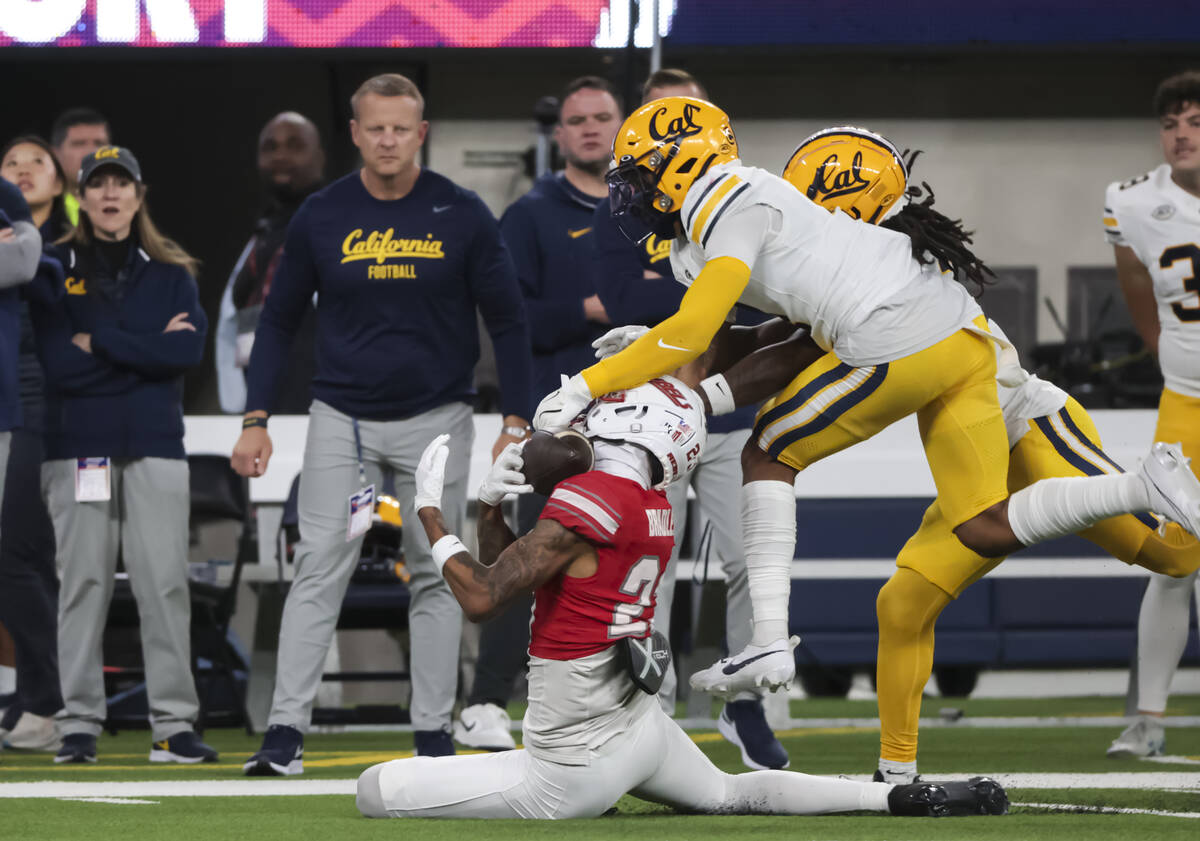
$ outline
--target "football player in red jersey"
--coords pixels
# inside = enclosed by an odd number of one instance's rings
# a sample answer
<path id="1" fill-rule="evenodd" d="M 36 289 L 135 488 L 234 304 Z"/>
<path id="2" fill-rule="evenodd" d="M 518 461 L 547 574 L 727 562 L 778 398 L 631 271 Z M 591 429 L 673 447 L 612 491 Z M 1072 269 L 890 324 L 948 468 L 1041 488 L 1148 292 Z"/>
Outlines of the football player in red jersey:
<path id="1" fill-rule="evenodd" d="M 788 771 L 762 771 L 733 775 L 718 770 L 654 699 L 669 655 L 663 636 L 651 632 L 656 585 L 673 547 L 671 510 L 662 488 L 693 470 L 705 443 L 705 419 L 699 396 L 683 381 L 667 376 L 593 401 L 574 426 L 591 440 L 595 453 L 594 468 L 557 484 L 534 530 L 517 540 L 504 521 L 500 505 L 506 494 L 527 492 L 518 444 L 505 448 L 480 489 L 479 562 L 446 527 L 439 505 L 449 436 L 440 436 L 427 447 L 417 471 L 417 513 L 448 584 L 470 620 L 484 620 L 521 592 L 535 592 L 530 649 L 529 704 L 524 721 L 525 750 L 447 757 L 411 757 L 374 765 L 358 778 L 357 807 L 367 817 L 428 817 L 556 819 L 602 815 L 625 793 L 690 811 L 721 813 L 817 814 L 865 810 L 906 815 L 993 814 L 1007 811 L 1005 790 L 992 780 L 897 786 L 812 776 Z"/>

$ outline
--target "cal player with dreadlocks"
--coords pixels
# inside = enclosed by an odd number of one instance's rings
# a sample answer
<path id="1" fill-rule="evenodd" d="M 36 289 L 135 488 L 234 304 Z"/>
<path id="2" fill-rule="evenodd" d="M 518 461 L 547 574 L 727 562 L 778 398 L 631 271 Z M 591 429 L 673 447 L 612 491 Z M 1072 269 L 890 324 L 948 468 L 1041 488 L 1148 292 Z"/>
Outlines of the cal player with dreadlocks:
<path id="1" fill-rule="evenodd" d="M 1160 509 L 1194 533 L 1200 531 L 1200 483 L 1190 474 L 1177 447 L 1156 446 L 1139 473 L 1047 479 L 1008 495 L 1008 440 L 997 396 L 994 337 L 974 299 L 935 259 L 923 264 L 909 236 L 824 210 L 779 176 L 741 164 L 728 115 L 709 102 L 677 96 L 649 103 L 633 113 L 618 132 L 609 179 L 613 215 L 637 217 L 655 232 L 675 237 L 671 258 L 675 276 L 690 287 L 677 312 L 622 351 L 584 370 L 542 401 L 534 418 L 537 427 L 561 430 L 595 395 L 637 384 L 697 357 L 707 348 L 736 302 L 810 326 L 813 339 L 825 353 L 764 407 L 743 459 L 742 517 L 755 630 L 749 646 L 692 677 L 693 688 L 725 694 L 759 686 L 782 687 L 794 678 L 793 638 L 787 637 L 790 576 L 796 534 L 793 480 L 804 467 L 870 436 L 906 415 L 915 414 L 951 535 L 982 557 L 997 557 L 1121 514 Z"/>
<path id="2" fill-rule="evenodd" d="M 875 779 L 909 783 L 916 778 L 917 739 L 922 693 L 933 664 L 935 623 L 942 610 L 967 587 L 1001 563 L 1004 558 L 986 558 L 970 551 L 952 535 L 940 498 L 927 509 L 918 532 L 904 544 L 897 558 L 897 569 L 878 595 L 879 646 L 876 681 L 881 729 L 880 759 Z M 936 239 L 942 254 L 954 253 L 960 267 L 973 266 L 980 278 L 989 271 L 969 250 L 969 232 L 933 208 L 931 189 L 924 184 L 922 203 L 910 202 L 887 218 L 862 186 L 857 192 L 827 190 L 821 185 L 847 178 L 854 170 L 877 183 L 883 171 L 902 187 L 906 181 L 904 169 L 894 162 L 883 138 L 858 128 L 838 127 L 819 132 L 802 143 L 785 168 L 784 178 L 830 212 L 844 211 L 909 234 L 915 251 Z M 1063 390 L 1024 371 L 1012 347 L 998 345 L 998 391 L 1010 448 L 1008 486 L 1017 490 L 1044 478 L 1117 474 L 1121 470 L 1100 448 L 1099 437 L 1088 413 Z M 1200 564 L 1200 543 L 1173 523 L 1161 526 L 1155 518 L 1142 514 L 1108 518 L 1079 533 L 1122 561 L 1186 581 Z M 717 394 L 728 393 L 736 405 L 751 405 L 777 391 L 793 378 L 798 368 L 818 358 L 820 352 L 804 335 L 747 356 L 724 373 Z M 713 383 L 700 385 L 706 401 Z"/>
<path id="3" fill-rule="evenodd" d="M 1180 441 L 1195 470 L 1200 463 L 1200 334 L 1200 71 L 1190 71 L 1168 78 L 1159 85 L 1153 101 L 1165 162 L 1149 173 L 1107 186 L 1103 224 L 1107 241 L 1113 246 L 1118 277 L 1134 322 L 1147 347 L 1157 356 L 1165 382 L 1159 405 L 1154 441 Z M 1164 752 L 1164 732 L 1161 721 L 1171 680 L 1186 646 L 1193 589 L 1200 593 L 1200 583 L 1194 575 L 1183 581 L 1154 575 L 1144 596 L 1138 622 L 1137 716 L 1107 751 L 1111 757 L 1156 755 Z"/>

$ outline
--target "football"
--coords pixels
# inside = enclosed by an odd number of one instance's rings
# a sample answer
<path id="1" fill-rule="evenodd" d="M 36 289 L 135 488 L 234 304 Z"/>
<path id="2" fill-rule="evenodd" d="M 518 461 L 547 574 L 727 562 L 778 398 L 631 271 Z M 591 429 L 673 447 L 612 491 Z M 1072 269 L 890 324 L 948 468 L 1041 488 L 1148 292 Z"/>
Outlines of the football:
<path id="1" fill-rule="evenodd" d="M 592 469 L 594 456 L 591 444 L 585 436 L 576 431 L 567 429 L 556 434 L 543 431 L 534 432 L 522 449 L 523 465 L 522 473 L 537 493 L 548 496 L 557 484 L 565 479 Z"/>

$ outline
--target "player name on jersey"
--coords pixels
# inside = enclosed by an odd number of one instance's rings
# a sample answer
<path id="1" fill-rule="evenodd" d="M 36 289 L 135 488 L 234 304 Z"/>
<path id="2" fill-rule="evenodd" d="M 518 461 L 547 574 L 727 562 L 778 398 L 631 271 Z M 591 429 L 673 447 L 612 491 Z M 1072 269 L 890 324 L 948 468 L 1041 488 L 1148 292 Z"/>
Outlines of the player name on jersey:
<path id="1" fill-rule="evenodd" d="M 652 537 L 672 537 L 674 533 L 672 509 L 646 509 L 645 512 L 647 517 L 649 534 Z"/>

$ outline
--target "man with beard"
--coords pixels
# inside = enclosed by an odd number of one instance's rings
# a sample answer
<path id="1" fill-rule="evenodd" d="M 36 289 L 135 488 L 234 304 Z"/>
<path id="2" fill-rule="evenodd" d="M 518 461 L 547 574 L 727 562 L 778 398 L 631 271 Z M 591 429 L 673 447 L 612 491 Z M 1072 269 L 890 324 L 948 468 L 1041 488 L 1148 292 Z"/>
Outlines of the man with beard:
<path id="1" fill-rule="evenodd" d="M 323 184 L 325 155 L 317 129 L 309 119 L 296 112 L 282 112 L 271 119 L 261 131 L 258 143 L 258 170 L 270 200 L 231 273 L 221 301 L 216 340 L 216 361 L 221 409 L 229 413 L 243 413 L 246 400 L 245 374 L 259 317 L 281 255 L 288 223 L 305 198 Z M 315 368 L 316 307 L 309 306 L 300 325 L 279 393 L 278 414 L 307 414 L 311 399 L 311 384 Z"/>
<path id="2" fill-rule="evenodd" d="M 541 396 L 560 386 L 560 375 L 587 365 L 593 359 L 592 341 L 602 334 L 611 322 L 593 284 L 587 265 L 593 250 L 593 214 L 598 204 L 608 204 L 605 177 L 622 108 L 615 90 L 603 77 L 583 76 L 568 83 L 560 99 L 559 121 L 553 136 L 566 162 L 564 171 L 541 176 L 530 191 L 508 208 L 499 224 L 516 265 L 530 329 L 533 365 L 533 394 Z M 476 673 L 464 709 L 454 728 L 455 739 L 468 747 L 496 750 L 514 748 L 506 706 L 515 679 L 524 668 L 529 638 L 530 596 L 523 596 L 483 627 Z M 537 522 L 546 498 L 532 493 L 518 499 L 518 534 L 524 534 Z"/>

